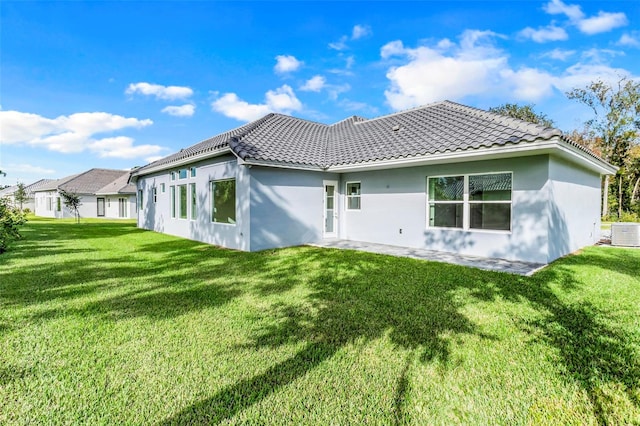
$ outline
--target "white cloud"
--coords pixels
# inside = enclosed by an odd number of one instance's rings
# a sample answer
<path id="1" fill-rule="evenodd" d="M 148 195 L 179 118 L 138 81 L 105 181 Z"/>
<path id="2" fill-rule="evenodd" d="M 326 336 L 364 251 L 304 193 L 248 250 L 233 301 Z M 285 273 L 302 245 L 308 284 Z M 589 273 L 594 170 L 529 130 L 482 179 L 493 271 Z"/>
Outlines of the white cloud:
<path id="1" fill-rule="evenodd" d="M 55 170 L 33 165 L 27 164 L 26 163 L 16 164 L 11 163 L 3 167 L 3 170 L 8 171 L 16 173 L 26 173 L 36 175 L 49 175 L 57 173 Z"/>
<path id="2" fill-rule="evenodd" d="M 623 34 L 617 43 L 618 45 L 632 47 L 640 47 L 640 32 L 634 31 L 632 32 Z"/>
<path id="3" fill-rule="evenodd" d="M 180 106 L 168 106 L 162 109 L 161 112 L 166 113 L 173 116 L 184 117 L 189 117 L 194 115 L 195 110 L 195 106 L 192 104 L 187 104 Z"/>
<path id="4" fill-rule="evenodd" d="M 286 84 L 275 90 L 269 90 L 265 96 L 266 104 L 275 112 L 282 112 L 289 113 L 293 111 L 298 111 L 302 109 L 302 104 L 297 98 L 291 87 Z"/>
<path id="5" fill-rule="evenodd" d="M 543 7 L 546 13 L 551 14 L 562 14 L 569 18 L 570 22 L 578 28 L 583 34 L 591 35 L 610 31 L 613 29 L 627 25 L 628 21 L 626 16 L 623 12 L 614 13 L 599 11 L 597 15 L 592 17 L 586 17 L 580 6 L 576 5 L 568 5 L 559 0 L 552 0 Z"/>
<path id="6" fill-rule="evenodd" d="M 315 75 L 310 79 L 306 81 L 304 85 L 300 87 L 300 91 L 305 91 L 320 92 L 325 86 L 326 82 L 326 78 L 320 75 Z"/>
<path id="7" fill-rule="evenodd" d="M 551 72 L 535 66 L 515 68 L 510 65 L 508 52 L 495 46 L 496 35 L 488 32 L 466 31 L 461 35 L 459 43 L 435 43 L 433 47 L 421 46 L 414 48 L 405 47 L 401 41 L 390 42 L 381 48 L 381 58 L 391 60 L 386 76 L 389 80 L 389 86 L 385 92 L 387 102 L 395 111 L 446 99 L 459 100 L 472 96 L 491 96 L 514 101 L 535 102 L 552 95 L 554 91 L 566 91 L 583 85 L 600 77 L 608 81 L 616 81 L 617 76 L 630 74 L 626 70 L 610 67 L 604 60 L 606 53 L 610 57 L 616 52 L 610 51 L 592 52 L 576 63 L 559 72 Z M 565 59 L 576 52 L 559 50 L 545 55 Z"/>
<path id="8" fill-rule="evenodd" d="M 538 28 L 537 30 L 530 27 L 525 28 L 519 32 L 520 36 L 530 39 L 538 43 L 544 43 L 550 41 L 568 40 L 568 35 L 564 29 L 551 24 L 551 25 L 544 27 Z"/>
<path id="9" fill-rule="evenodd" d="M 212 109 L 228 117 L 247 122 L 255 120 L 271 112 L 276 112 L 285 114 L 289 114 L 294 111 L 298 111 L 302 109 L 302 104 L 297 98 L 291 87 L 286 84 L 274 90 L 269 90 L 265 95 L 265 101 L 261 104 L 251 104 L 242 100 L 234 93 L 226 93 L 212 102 Z"/>
<path id="10" fill-rule="evenodd" d="M 290 55 L 279 55 L 275 57 L 277 62 L 274 67 L 275 73 L 286 73 L 295 71 L 299 69 L 303 64 L 303 62 L 298 60 L 294 56 Z"/>
<path id="11" fill-rule="evenodd" d="M 361 25 L 358 24 L 353 27 L 351 39 L 356 40 L 372 34 L 371 28 L 369 26 Z"/>
<path id="12" fill-rule="evenodd" d="M 581 9 L 581 7 L 577 5 L 567 5 L 560 0 L 553 0 L 543 6 L 543 10 L 549 14 L 563 14 L 573 21 L 581 20 L 585 16 Z"/>
<path id="13" fill-rule="evenodd" d="M 348 44 L 347 46 L 346 42 L 349 38 L 346 36 L 342 36 L 338 41 L 330 43 L 329 44 L 328 46 L 332 49 L 340 51 L 348 49 Z"/>
<path id="14" fill-rule="evenodd" d="M 183 86 L 165 86 L 144 82 L 130 83 L 125 92 L 127 94 L 133 94 L 137 93 L 148 96 L 154 96 L 158 99 L 168 100 L 185 99 L 193 95 L 193 91 L 191 88 Z"/>
<path id="15" fill-rule="evenodd" d="M 77 113 L 52 119 L 35 114 L 12 111 L 0 111 L 0 119 L 3 129 L 0 139 L 0 143 L 43 147 L 49 150 L 64 153 L 76 153 L 88 150 L 96 152 L 100 155 L 114 157 L 118 156 L 118 149 L 123 148 L 120 158 L 131 158 L 132 153 L 142 152 L 159 151 L 164 148 L 154 145 L 133 146 L 133 139 L 127 137 L 128 145 L 123 143 L 122 136 L 112 138 L 98 139 L 94 136 L 99 134 L 112 132 L 129 128 L 141 128 L 151 125 L 153 121 L 146 119 L 128 118 L 103 112 L 83 113 Z M 109 149 L 105 144 L 117 141 L 113 148 Z"/>
<path id="16" fill-rule="evenodd" d="M 627 25 L 628 21 L 624 13 L 609 13 L 600 11 L 597 16 L 580 20 L 578 23 L 578 27 L 582 33 L 591 35 L 594 34 L 611 31 L 613 29 Z"/>
<path id="17" fill-rule="evenodd" d="M 156 145 L 142 145 L 134 146 L 134 139 L 124 136 L 118 136 L 116 137 L 104 138 L 93 142 L 88 145 L 88 149 L 96 153 L 102 158 L 116 158 L 127 159 L 140 158 L 156 154 L 157 154 L 165 149 Z"/>
<path id="18" fill-rule="evenodd" d="M 394 41 L 382 47 L 381 52 L 382 57 L 400 56 L 409 60 L 405 65 L 390 67 L 386 75 L 391 82 L 391 87 L 384 92 L 388 102 L 394 109 L 403 109 L 445 99 L 459 99 L 465 96 L 487 92 L 501 80 L 500 71 L 506 67 L 507 55 L 495 48 L 487 40 L 497 35 L 490 32 L 466 31 L 462 34 L 460 43 L 448 55 L 440 49 L 421 46 L 414 49 L 404 47 L 402 41 Z"/>
<path id="19" fill-rule="evenodd" d="M 347 41 L 352 40 L 357 40 L 363 38 L 372 34 L 371 26 L 356 24 L 353 28 L 350 36 L 346 35 L 341 36 L 338 41 L 333 42 L 328 44 L 329 48 L 340 51 L 346 50 L 350 47 L 347 45 Z"/>
<path id="20" fill-rule="evenodd" d="M 575 50 L 566 50 L 557 48 L 545 53 L 540 57 L 549 57 L 549 58 L 558 60 L 562 61 L 566 61 L 569 57 L 573 56 L 576 52 Z"/>

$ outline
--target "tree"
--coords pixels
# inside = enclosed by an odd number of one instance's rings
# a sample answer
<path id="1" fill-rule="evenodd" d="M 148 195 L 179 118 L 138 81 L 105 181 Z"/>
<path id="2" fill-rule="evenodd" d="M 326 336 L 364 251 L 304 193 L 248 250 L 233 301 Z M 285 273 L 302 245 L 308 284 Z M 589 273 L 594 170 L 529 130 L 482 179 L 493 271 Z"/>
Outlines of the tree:
<path id="1" fill-rule="evenodd" d="M 21 238 L 19 231 L 19 226 L 23 225 L 26 221 L 25 215 L 18 209 L 10 205 L 8 200 L 4 198 L 0 198 L 0 254 L 6 251 L 10 241 Z"/>
<path id="2" fill-rule="evenodd" d="M 82 205 L 80 196 L 74 192 L 67 191 L 60 189 L 59 191 L 64 201 L 65 206 L 69 208 L 74 214 L 77 223 L 81 222 L 80 221 L 79 207 Z"/>
<path id="3" fill-rule="evenodd" d="M 16 191 L 14 193 L 14 200 L 17 205 L 19 205 L 21 212 L 23 209 L 23 205 L 28 199 L 28 198 L 25 185 L 21 182 L 18 182 Z"/>
<path id="4" fill-rule="evenodd" d="M 517 104 L 506 103 L 497 107 L 490 108 L 489 111 L 492 112 L 518 119 L 532 123 L 542 125 L 546 127 L 554 127 L 554 122 L 544 114 L 535 112 L 533 109 L 535 105 L 531 104 L 522 106 Z"/>
<path id="5" fill-rule="evenodd" d="M 622 216 L 625 200 L 624 184 L 627 162 L 631 148 L 639 143 L 640 131 L 640 83 L 623 76 L 616 84 L 611 84 L 600 79 L 593 81 L 584 88 L 575 88 L 566 94 L 569 99 L 575 100 L 591 108 L 594 113 L 594 117 L 585 123 L 593 138 L 599 138 L 602 156 L 605 160 L 621 168 L 616 175 L 618 185 L 612 185 L 611 190 L 616 196 L 618 213 L 618 217 Z M 607 202 L 610 189 L 608 176 L 605 176 L 603 202 L 603 216 L 609 213 Z"/>

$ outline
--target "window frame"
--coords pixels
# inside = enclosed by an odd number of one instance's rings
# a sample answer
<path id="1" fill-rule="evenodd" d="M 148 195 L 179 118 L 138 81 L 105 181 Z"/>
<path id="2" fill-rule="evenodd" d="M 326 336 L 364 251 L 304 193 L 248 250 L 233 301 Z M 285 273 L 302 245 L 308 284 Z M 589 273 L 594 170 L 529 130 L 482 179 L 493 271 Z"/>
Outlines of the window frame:
<path id="1" fill-rule="evenodd" d="M 138 191 L 138 206 L 139 210 L 143 210 L 143 200 L 144 202 L 143 194 L 144 190 L 140 189 Z"/>
<path id="2" fill-rule="evenodd" d="M 176 205 L 175 198 L 176 196 L 175 185 L 171 185 L 170 188 L 170 215 L 172 219 L 176 219 Z"/>
<path id="3" fill-rule="evenodd" d="M 237 181 L 235 177 L 230 178 L 210 180 L 209 183 L 210 209 L 211 207 L 210 216 L 210 222 L 214 224 L 230 226 L 236 226 L 237 222 Z M 221 222 L 214 220 L 215 209 L 215 189 L 214 184 L 221 182 L 228 182 L 233 180 L 234 184 L 234 213 L 233 222 Z"/>
<path id="4" fill-rule="evenodd" d="M 154 187 L 152 187 L 152 195 L 154 204 L 157 203 L 157 189 L 154 185 Z"/>
<path id="5" fill-rule="evenodd" d="M 348 211 L 362 211 L 362 185 L 361 181 L 346 181 L 345 184 L 345 192 L 346 198 L 345 209 Z M 350 184 L 358 184 L 359 188 L 358 195 L 350 195 L 348 189 Z M 355 199 L 356 197 L 359 201 L 358 204 L 358 208 L 351 208 L 350 203 L 351 199 Z"/>
<path id="6" fill-rule="evenodd" d="M 493 171 L 489 172 L 461 173 L 456 174 L 438 175 L 427 176 L 426 181 L 426 229 L 436 229 L 493 233 L 508 234 L 512 233 L 513 227 L 513 171 Z M 498 175 L 501 174 L 509 174 L 511 178 L 510 200 L 470 200 L 469 179 L 472 176 Z M 471 206 L 478 204 L 509 204 L 510 208 L 509 225 L 509 230 L 473 228 L 471 226 Z M 429 199 L 429 179 L 436 178 L 449 178 L 452 177 L 463 177 L 464 181 L 463 197 L 461 201 L 455 200 L 438 201 Z M 430 204 L 435 204 L 439 203 L 450 204 L 462 204 L 463 208 L 462 227 L 430 226 Z"/>
<path id="7" fill-rule="evenodd" d="M 196 220 L 197 216 L 196 217 L 197 211 L 197 197 L 196 184 L 197 183 L 193 182 L 189 184 L 189 189 L 188 193 L 190 210 L 188 215 L 190 220 Z"/>
<path id="8" fill-rule="evenodd" d="M 178 219 L 184 220 L 188 219 L 189 215 L 188 208 L 189 203 L 188 190 L 188 184 L 182 184 L 177 186 L 178 189 L 177 194 L 179 200 L 178 207 Z M 182 193 L 183 188 L 184 190 L 184 196 L 185 194 L 184 201 L 184 206 L 183 206 Z M 184 217 L 183 214 L 183 208 L 184 207 Z"/>
<path id="9" fill-rule="evenodd" d="M 189 177 L 193 178 L 196 177 L 196 167 L 194 166 L 189 168 Z"/>
<path id="10" fill-rule="evenodd" d="M 180 180 L 187 179 L 189 176 L 188 169 L 186 168 L 182 168 L 184 169 L 179 169 L 177 173 L 178 175 L 178 180 Z M 184 177 L 183 175 L 184 173 Z"/>

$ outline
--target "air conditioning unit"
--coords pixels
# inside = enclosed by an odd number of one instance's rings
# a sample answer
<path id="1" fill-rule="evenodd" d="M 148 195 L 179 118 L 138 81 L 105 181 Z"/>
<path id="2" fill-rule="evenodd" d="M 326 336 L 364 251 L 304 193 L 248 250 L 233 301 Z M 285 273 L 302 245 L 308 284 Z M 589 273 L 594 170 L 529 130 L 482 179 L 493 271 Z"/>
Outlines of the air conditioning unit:
<path id="1" fill-rule="evenodd" d="M 614 246 L 625 246 L 640 247 L 640 223 L 624 223 L 612 223 L 611 228 L 611 244 Z"/>

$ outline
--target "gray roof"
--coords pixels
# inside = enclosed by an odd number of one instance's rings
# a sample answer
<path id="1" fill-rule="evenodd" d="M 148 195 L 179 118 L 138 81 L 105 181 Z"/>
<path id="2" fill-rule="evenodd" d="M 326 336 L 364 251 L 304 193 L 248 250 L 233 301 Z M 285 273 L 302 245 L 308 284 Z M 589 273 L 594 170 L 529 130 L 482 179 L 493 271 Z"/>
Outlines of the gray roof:
<path id="1" fill-rule="evenodd" d="M 0 198 L 13 195 L 13 194 L 17 189 L 18 188 L 17 185 L 12 185 L 14 186 L 10 186 L 1 190 L 0 191 Z"/>
<path id="2" fill-rule="evenodd" d="M 136 186 L 129 183 L 130 172 L 126 172 L 116 179 L 97 191 L 96 190 L 96 194 L 136 194 Z"/>
<path id="3" fill-rule="evenodd" d="M 33 183 L 25 186 L 25 191 L 28 198 L 33 197 L 33 193 L 37 191 L 41 187 L 48 184 L 55 180 L 47 179 L 41 179 Z M 0 197 L 13 195 L 18 188 L 17 184 L 13 186 L 0 190 Z"/>
<path id="4" fill-rule="evenodd" d="M 107 185 L 124 175 L 128 176 L 129 171 L 94 168 L 82 173 L 69 176 L 48 183 L 39 187 L 36 191 L 49 191 L 62 189 L 63 190 L 80 194 L 93 194 Z"/>
<path id="5" fill-rule="evenodd" d="M 470 150 L 557 138 L 580 149 L 597 158 L 595 154 L 565 138 L 560 130 L 539 125 L 448 101 L 444 101 L 376 118 L 370 119 L 354 116 L 332 125 L 328 125 L 274 113 L 235 129 L 218 135 L 136 170 L 134 175 L 159 166 L 171 167 L 173 163 L 202 154 L 231 149 L 241 160 L 288 165 L 295 167 L 311 167 L 325 169 L 331 166 L 361 164 L 375 161 L 427 156 L 441 153 Z"/>

